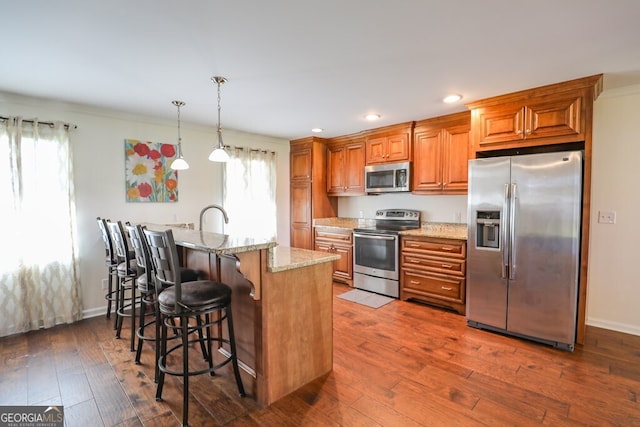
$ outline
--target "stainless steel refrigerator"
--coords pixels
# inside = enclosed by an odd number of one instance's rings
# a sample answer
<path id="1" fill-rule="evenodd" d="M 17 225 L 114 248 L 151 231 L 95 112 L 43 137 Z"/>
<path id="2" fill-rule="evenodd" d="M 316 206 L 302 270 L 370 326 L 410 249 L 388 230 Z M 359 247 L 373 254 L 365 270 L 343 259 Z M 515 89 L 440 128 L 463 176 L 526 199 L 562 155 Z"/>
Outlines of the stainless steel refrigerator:
<path id="1" fill-rule="evenodd" d="M 542 342 L 570 351 L 574 348 L 576 332 L 581 231 L 583 155 L 582 151 L 572 151 L 469 160 L 467 285 L 466 318 L 469 326 L 497 331 Z"/>

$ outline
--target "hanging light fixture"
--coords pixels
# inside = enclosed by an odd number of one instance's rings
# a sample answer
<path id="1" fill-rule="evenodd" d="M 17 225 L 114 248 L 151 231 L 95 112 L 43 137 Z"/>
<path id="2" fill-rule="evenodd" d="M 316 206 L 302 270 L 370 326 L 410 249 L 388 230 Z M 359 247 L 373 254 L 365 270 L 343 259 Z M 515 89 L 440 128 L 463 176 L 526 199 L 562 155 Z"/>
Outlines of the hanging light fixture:
<path id="1" fill-rule="evenodd" d="M 220 122 L 220 114 L 221 110 L 220 101 L 220 90 L 221 84 L 226 83 L 227 79 L 219 76 L 215 76 L 210 79 L 217 84 L 217 135 L 218 143 L 215 149 L 211 153 L 208 158 L 210 161 L 219 162 L 227 162 L 229 159 L 229 155 L 224 149 L 224 145 L 222 137 L 222 130 Z"/>
<path id="2" fill-rule="evenodd" d="M 180 120 L 180 108 L 186 104 L 182 101 L 175 100 L 171 103 L 177 107 L 178 135 L 178 147 L 177 151 L 178 157 L 171 162 L 170 168 L 174 170 L 184 170 L 189 169 L 188 163 L 184 160 L 181 145 Z"/>

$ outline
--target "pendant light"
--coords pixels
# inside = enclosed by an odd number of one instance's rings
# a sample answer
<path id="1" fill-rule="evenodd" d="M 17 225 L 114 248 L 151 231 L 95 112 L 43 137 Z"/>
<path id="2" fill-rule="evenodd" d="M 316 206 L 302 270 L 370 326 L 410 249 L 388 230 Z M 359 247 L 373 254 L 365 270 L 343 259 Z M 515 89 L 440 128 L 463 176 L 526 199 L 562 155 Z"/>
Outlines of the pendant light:
<path id="1" fill-rule="evenodd" d="M 175 100 L 171 103 L 177 107 L 178 135 L 178 147 L 177 151 L 178 157 L 171 162 L 170 168 L 174 170 L 184 170 L 189 169 L 188 163 L 184 160 L 181 145 L 180 122 L 180 108 L 186 104 L 182 101 Z"/>
<path id="2" fill-rule="evenodd" d="M 217 84 L 217 135 L 218 143 L 215 149 L 211 153 L 208 158 L 210 161 L 217 162 L 226 162 L 230 159 L 228 153 L 224 149 L 224 145 L 222 137 L 222 130 L 220 122 L 220 114 L 221 110 L 220 101 L 220 90 L 221 84 L 227 82 L 226 78 L 219 76 L 215 76 L 210 79 Z"/>

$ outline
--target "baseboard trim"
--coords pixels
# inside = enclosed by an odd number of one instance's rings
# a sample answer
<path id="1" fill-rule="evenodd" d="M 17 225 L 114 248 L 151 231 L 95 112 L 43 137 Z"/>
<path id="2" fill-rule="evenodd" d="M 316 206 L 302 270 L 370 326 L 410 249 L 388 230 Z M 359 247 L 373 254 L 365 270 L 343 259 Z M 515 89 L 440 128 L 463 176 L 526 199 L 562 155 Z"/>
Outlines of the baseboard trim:
<path id="1" fill-rule="evenodd" d="M 586 320 L 586 324 L 592 326 L 616 331 L 633 335 L 640 336 L 640 326 L 632 325 L 621 323 L 609 321 L 607 320 L 590 317 Z"/>
<path id="2" fill-rule="evenodd" d="M 106 305 L 104 307 L 100 307 L 89 309 L 83 310 L 83 319 L 86 319 L 106 315 L 107 308 Z"/>

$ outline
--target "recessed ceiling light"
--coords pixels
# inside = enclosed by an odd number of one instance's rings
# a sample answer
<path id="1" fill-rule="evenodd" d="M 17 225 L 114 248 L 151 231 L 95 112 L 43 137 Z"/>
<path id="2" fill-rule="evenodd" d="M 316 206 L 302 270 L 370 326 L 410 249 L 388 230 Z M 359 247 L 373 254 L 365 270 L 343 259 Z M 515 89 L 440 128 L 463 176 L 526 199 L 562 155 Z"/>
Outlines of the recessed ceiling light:
<path id="1" fill-rule="evenodd" d="M 370 113 L 372 114 L 369 114 L 365 115 L 365 119 L 368 121 L 374 121 L 380 119 L 380 114 Z"/>
<path id="2" fill-rule="evenodd" d="M 448 103 L 454 103 L 462 99 L 462 96 L 458 94 L 453 94 L 446 96 L 443 100 L 443 102 Z"/>
<path id="3" fill-rule="evenodd" d="M 310 130 L 314 133 L 319 133 L 324 131 L 324 129 L 322 128 L 313 128 Z"/>

